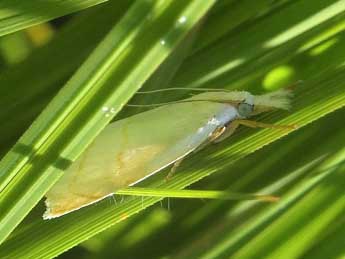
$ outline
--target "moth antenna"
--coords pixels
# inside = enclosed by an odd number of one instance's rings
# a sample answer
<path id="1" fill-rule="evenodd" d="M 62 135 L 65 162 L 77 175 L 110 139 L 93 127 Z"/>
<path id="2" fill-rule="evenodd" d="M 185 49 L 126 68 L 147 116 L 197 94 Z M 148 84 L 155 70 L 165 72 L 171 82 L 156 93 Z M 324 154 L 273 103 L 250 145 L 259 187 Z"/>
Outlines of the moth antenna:
<path id="1" fill-rule="evenodd" d="M 166 102 L 151 104 L 126 104 L 126 106 L 131 107 L 157 107 L 167 105 L 179 103 L 192 102 L 190 101 L 173 101 L 171 102 Z"/>
<path id="2" fill-rule="evenodd" d="M 162 92 L 171 91 L 177 91 L 181 90 L 188 91 L 196 91 L 203 92 L 218 91 L 227 92 L 231 90 L 222 89 L 218 88 L 199 88 L 181 87 L 173 87 L 171 88 L 159 89 L 155 90 L 139 91 L 136 92 L 136 94 L 149 94 Z"/>
<path id="3" fill-rule="evenodd" d="M 126 106 L 131 107 L 157 107 L 167 105 L 179 103 L 183 103 L 198 102 L 204 102 L 206 101 L 211 102 L 215 100 L 201 99 L 196 99 L 198 100 L 189 99 L 191 100 L 185 99 L 187 100 L 174 101 L 170 102 L 166 102 L 151 104 L 126 104 Z"/>

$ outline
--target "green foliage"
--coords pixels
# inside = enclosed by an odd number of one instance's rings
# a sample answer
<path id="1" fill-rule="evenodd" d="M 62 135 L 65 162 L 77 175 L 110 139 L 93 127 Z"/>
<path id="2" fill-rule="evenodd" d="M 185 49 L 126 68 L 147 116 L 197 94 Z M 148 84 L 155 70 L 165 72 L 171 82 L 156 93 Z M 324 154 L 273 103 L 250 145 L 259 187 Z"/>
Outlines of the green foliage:
<path id="1" fill-rule="evenodd" d="M 1 11 L 0 16 L 0 35 L 4 35 L 10 33 L 26 28 L 30 26 L 44 22 L 64 15 L 79 11 L 84 9 L 107 1 L 108 0 L 50 0 L 46 1 L 38 0 L 25 1 L 11 0 L 3 0 L 0 4 Z"/>
<path id="2" fill-rule="evenodd" d="M 222 1 L 122 1 L 108 1 L 72 16 L 45 46 L 37 47 L 24 37 L 25 31 L 16 32 L 18 44 L 0 50 L 29 53 L 25 59 L 13 64 L 1 62 L 0 95 L 2 125 L 0 137 L 2 159 L 0 166 L 0 258 L 50 258 L 59 255 L 63 258 L 158 258 L 340 258 L 345 256 L 343 237 L 345 233 L 344 222 L 345 203 L 343 188 L 345 183 L 344 166 L 345 157 L 343 124 L 345 100 L 345 0 L 334 0 Z M 153 196 L 110 198 L 57 219 L 42 221 L 43 208 L 42 196 L 55 183 L 64 171 L 111 120 L 126 117 L 145 109 L 124 106 L 128 102 L 138 104 L 147 104 L 177 100 L 189 94 L 185 91 L 145 95 L 135 94 L 138 89 L 150 90 L 173 87 L 245 89 L 258 93 L 294 84 L 298 81 L 303 81 L 295 86 L 292 110 L 287 112 L 276 111 L 260 117 L 259 121 L 281 124 L 298 124 L 298 129 L 293 132 L 240 128 L 233 137 L 193 155 L 184 161 L 171 181 L 164 181 L 164 171 L 146 180 L 140 186 L 158 189 Z M 79 10 L 104 1 L 70 1 L 6 1 L 0 5 L 1 15 L 0 29 L 2 35 Z M 171 199 L 168 211 L 165 196 L 178 197 L 191 194 L 176 191 L 194 183 L 191 189 L 219 190 L 208 195 L 230 195 L 224 198 L 202 202 L 198 199 Z M 231 193 L 274 193 L 282 198 L 276 203 L 266 204 L 255 201 L 229 201 Z M 103 106 L 113 107 L 111 114 L 101 113 Z M 207 191 L 193 196 L 207 198 Z"/>

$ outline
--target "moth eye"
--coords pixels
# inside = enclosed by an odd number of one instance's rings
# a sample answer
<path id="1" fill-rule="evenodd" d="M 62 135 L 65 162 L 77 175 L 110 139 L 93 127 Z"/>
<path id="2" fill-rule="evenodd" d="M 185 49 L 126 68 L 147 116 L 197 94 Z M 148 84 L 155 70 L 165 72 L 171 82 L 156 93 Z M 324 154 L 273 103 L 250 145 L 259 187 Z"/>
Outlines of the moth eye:
<path id="1" fill-rule="evenodd" d="M 245 117 L 245 118 L 250 116 L 252 114 L 254 107 L 254 105 L 251 105 L 247 103 L 240 103 L 238 107 L 238 112 L 241 117 Z"/>

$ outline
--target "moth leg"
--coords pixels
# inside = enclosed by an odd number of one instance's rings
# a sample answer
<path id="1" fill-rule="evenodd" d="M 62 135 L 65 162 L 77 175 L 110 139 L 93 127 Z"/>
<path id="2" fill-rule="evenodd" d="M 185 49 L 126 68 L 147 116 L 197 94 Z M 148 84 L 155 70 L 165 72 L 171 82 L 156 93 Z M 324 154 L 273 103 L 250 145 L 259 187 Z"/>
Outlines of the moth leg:
<path id="1" fill-rule="evenodd" d="M 218 138 L 214 139 L 213 143 L 218 143 L 222 141 L 234 133 L 237 128 L 241 125 L 253 128 L 268 128 L 286 130 L 290 130 L 295 129 L 298 127 L 295 125 L 282 125 L 268 124 L 260 122 L 248 120 L 238 119 L 233 121 L 226 127 L 225 133 L 224 131 Z"/>
<path id="2" fill-rule="evenodd" d="M 225 125 L 214 130 L 204 142 L 193 151 L 193 153 L 195 153 L 201 150 L 205 147 L 211 143 L 213 143 L 222 136 L 227 131 L 227 127 Z"/>
<path id="3" fill-rule="evenodd" d="M 227 129 L 228 128 L 224 126 L 219 128 L 218 128 L 214 131 L 212 133 L 209 137 L 208 140 L 209 142 L 213 142 L 225 133 Z"/>
<path id="4" fill-rule="evenodd" d="M 275 129 L 288 130 L 292 130 L 297 128 L 297 126 L 295 125 L 279 125 L 263 123 L 262 122 L 247 120 L 240 119 L 233 121 L 235 122 L 239 125 L 242 125 L 253 128 L 268 128 Z"/>
<path id="5" fill-rule="evenodd" d="M 173 176 L 177 169 L 184 159 L 184 157 L 183 157 L 179 159 L 174 162 L 173 165 L 168 174 L 165 178 L 166 182 L 167 181 L 171 180 Z"/>
<path id="6" fill-rule="evenodd" d="M 193 149 L 193 153 L 197 152 L 202 149 L 210 143 L 215 142 L 213 141 L 219 138 L 219 137 L 223 135 L 223 134 L 226 130 L 226 126 L 218 128 L 216 130 L 212 132 L 206 141 L 199 146 L 194 150 Z M 174 163 L 170 171 L 166 177 L 166 181 L 169 181 L 173 176 L 177 169 L 184 159 L 186 157 L 183 157 L 174 162 Z"/>
<path id="7" fill-rule="evenodd" d="M 213 143 L 218 143 L 222 141 L 227 138 L 233 134 L 240 124 L 236 122 L 238 121 L 236 120 L 234 121 L 233 121 L 226 127 L 224 127 L 225 129 L 223 133 L 224 134 L 219 135 L 216 139 L 213 140 Z"/>

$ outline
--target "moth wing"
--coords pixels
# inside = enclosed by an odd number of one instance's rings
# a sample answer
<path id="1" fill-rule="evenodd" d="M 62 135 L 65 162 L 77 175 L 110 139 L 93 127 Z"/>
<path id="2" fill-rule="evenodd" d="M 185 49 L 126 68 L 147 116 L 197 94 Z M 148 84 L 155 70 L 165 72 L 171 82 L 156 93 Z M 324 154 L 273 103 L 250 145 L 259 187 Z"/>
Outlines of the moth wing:
<path id="1" fill-rule="evenodd" d="M 192 151 L 207 139 L 216 126 L 208 123 L 216 113 L 225 108 L 223 104 L 204 102 L 193 102 L 189 103 L 179 103 L 160 107 L 113 123 L 107 126 L 77 160 L 71 166 L 46 195 L 46 201 L 47 209 L 43 218 L 54 218 L 93 203 L 112 194 L 118 189 L 134 184 L 165 167 Z"/>

